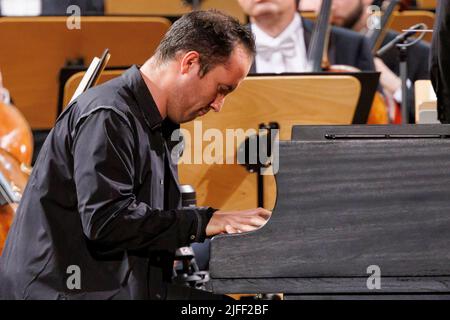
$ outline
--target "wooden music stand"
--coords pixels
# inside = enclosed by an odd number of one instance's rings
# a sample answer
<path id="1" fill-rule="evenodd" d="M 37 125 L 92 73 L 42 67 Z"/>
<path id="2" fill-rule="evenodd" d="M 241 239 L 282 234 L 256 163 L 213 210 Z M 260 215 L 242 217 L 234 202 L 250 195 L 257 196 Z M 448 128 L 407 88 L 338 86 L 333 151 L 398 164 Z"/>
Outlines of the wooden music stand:
<path id="1" fill-rule="evenodd" d="M 208 129 L 218 130 L 225 138 L 227 129 L 241 129 L 245 131 L 252 128 L 257 130 L 261 123 L 277 122 L 280 127 L 280 140 L 290 140 L 292 126 L 298 124 L 351 124 L 360 94 L 360 82 L 352 76 L 319 76 L 304 76 L 250 77 L 245 79 L 237 91 L 228 97 L 221 112 L 217 113 L 211 112 L 199 119 L 204 133 Z M 257 178 L 256 174 L 249 173 L 245 167 L 235 162 L 236 153 L 231 154 L 227 159 L 235 164 L 186 164 L 186 160 L 194 160 L 195 153 L 202 155 L 210 143 L 203 142 L 204 147 L 195 145 L 185 138 L 185 150 L 179 166 L 180 183 L 193 185 L 197 193 L 197 200 L 199 205 L 207 205 L 226 210 L 244 209 L 256 207 L 257 201 Z M 275 186 L 273 176 L 264 176 L 264 186 L 265 208 L 273 208 L 275 200 Z M 196 124 L 198 129 L 200 123 L 191 122 L 182 125 L 182 129 L 187 130 L 194 140 L 194 131 Z M 246 137 L 239 137 L 234 145 L 234 150 L 244 141 Z M 224 150 L 216 150 L 218 159 L 223 159 Z"/>
<path id="2" fill-rule="evenodd" d="M 0 18 L 0 39 L 9 39 L 0 43 L 0 62 L 5 82 L 17 106 L 29 122 L 33 129 L 48 129 L 52 127 L 56 119 L 58 92 L 58 76 L 60 69 L 64 67 L 68 59 L 76 59 L 81 57 L 88 63 L 105 48 L 109 48 L 112 56 L 109 66 L 121 66 L 142 63 L 151 56 L 162 38 L 170 26 L 169 20 L 161 18 L 139 17 L 83 17 L 81 21 L 81 29 L 68 30 L 66 23 L 67 17 L 35 17 L 31 18 Z"/>
<path id="3" fill-rule="evenodd" d="M 105 0 L 105 15 L 147 15 L 154 16 L 177 17 L 191 11 L 190 7 L 183 4 L 181 0 L 166 0 L 162 1 L 158 0 L 129 0 L 125 1 L 121 0 Z M 201 10 L 213 9 L 217 9 L 237 18 L 240 22 L 245 23 L 247 22 L 247 18 L 237 1 L 209 0 L 205 0 L 201 2 Z"/>
<path id="4" fill-rule="evenodd" d="M 189 6 L 183 5 L 182 1 L 174 0 L 166 0 L 162 1 L 158 0 L 129 0 L 125 1 L 121 0 L 105 0 L 104 5 L 105 15 L 140 15 L 169 16 L 180 16 L 190 11 Z"/>
<path id="5" fill-rule="evenodd" d="M 437 5 L 437 0 L 417 0 L 417 7 L 421 9 L 428 9 L 435 10 Z"/>
<path id="6" fill-rule="evenodd" d="M 416 24 L 421 23 L 425 23 L 429 29 L 433 28 L 435 20 L 435 15 L 433 12 L 421 10 L 408 10 L 400 12 L 394 12 L 391 24 L 390 23 L 389 28 L 401 33 L 406 29 Z M 428 33 L 424 35 L 423 41 L 431 42 L 432 38 L 432 33 Z"/>

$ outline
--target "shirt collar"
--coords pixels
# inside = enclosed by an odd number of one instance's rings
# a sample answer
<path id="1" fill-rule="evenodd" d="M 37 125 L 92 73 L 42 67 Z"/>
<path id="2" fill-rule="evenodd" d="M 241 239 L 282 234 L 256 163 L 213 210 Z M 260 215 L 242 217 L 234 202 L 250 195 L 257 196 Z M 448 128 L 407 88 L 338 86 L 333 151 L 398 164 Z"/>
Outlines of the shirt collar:
<path id="1" fill-rule="evenodd" d="M 143 79 L 139 69 L 137 65 L 134 65 L 126 71 L 122 76 L 128 86 L 132 92 L 140 108 L 149 127 L 153 130 L 160 128 L 163 122 L 163 119 L 149 90 Z"/>
<path id="2" fill-rule="evenodd" d="M 259 27 L 255 24 L 250 24 L 257 44 L 259 43 L 270 44 L 274 46 L 278 45 L 281 41 L 293 35 L 301 33 L 303 28 L 302 20 L 300 14 L 295 14 L 293 19 L 289 25 L 275 38 L 269 35 L 265 32 Z"/>

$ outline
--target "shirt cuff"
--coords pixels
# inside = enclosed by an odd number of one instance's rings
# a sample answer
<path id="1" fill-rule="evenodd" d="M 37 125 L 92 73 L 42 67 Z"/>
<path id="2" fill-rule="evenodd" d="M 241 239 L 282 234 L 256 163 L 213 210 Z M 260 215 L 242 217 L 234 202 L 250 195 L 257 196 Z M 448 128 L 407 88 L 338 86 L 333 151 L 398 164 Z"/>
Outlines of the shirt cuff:
<path id="1" fill-rule="evenodd" d="M 191 231 L 190 238 L 190 242 L 203 242 L 206 238 L 206 228 L 213 214 L 213 213 L 218 210 L 210 207 L 199 207 L 194 209 L 196 215 L 197 221 L 197 223 L 196 223 Z"/>

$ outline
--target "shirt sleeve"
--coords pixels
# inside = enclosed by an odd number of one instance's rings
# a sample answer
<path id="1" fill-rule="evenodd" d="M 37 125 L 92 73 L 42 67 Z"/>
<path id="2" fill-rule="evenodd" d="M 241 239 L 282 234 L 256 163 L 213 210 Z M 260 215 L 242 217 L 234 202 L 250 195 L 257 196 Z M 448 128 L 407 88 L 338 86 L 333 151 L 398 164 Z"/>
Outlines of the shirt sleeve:
<path id="1" fill-rule="evenodd" d="M 77 123 L 72 145 L 74 164 L 74 174 L 78 203 L 78 208 L 84 233 L 91 245 L 100 253 L 115 253 L 127 250 L 175 250 L 192 242 L 204 242 L 206 226 L 214 211 L 210 208 L 197 208 L 165 211 L 153 208 L 145 203 L 137 201 L 134 192 L 135 139 L 130 125 L 126 117 L 112 110 L 96 110 Z"/>

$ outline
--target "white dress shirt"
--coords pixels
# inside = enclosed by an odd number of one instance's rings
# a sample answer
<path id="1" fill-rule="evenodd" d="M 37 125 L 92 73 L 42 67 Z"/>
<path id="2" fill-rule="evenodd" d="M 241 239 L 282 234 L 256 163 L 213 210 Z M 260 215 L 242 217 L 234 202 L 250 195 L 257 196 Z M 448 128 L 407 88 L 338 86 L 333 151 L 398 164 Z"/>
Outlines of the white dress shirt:
<path id="1" fill-rule="evenodd" d="M 1 14 L 4 16 L 39 16 L 42 11 L 42 5 L 41 0 L 0 0 Z"/>
<path id="2" fill-rule="evenodd" d="M 307 58 L 307 53 L 305 43 L 303 26 L 300 15 L 296 14 L 293 20 L 283 32 L 274 38 L 269 35 L 259 28 L 256 24 L 252 24 L 251 28 L 256 40 L 256 55 L 255 60 L 257 73 L 273 73 L 296 72 L 306 72 L 308 67 Z"/>

